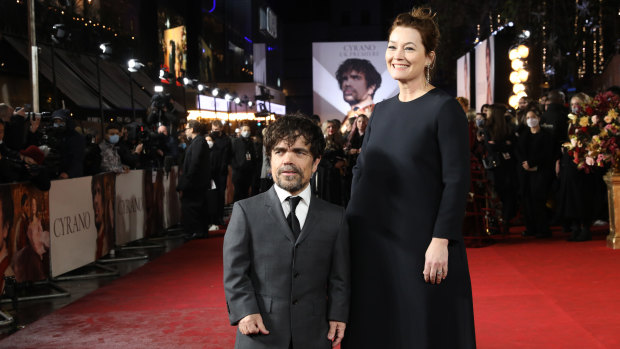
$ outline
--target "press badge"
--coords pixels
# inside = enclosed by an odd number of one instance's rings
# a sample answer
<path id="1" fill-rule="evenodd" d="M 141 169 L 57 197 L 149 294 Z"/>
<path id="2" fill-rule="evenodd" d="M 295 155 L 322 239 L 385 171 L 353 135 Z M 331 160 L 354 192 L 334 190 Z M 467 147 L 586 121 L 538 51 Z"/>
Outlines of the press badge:
<path id="1" fill-rule="evenodd" d="M 252 157 L 251 159 L 251 154 L 248 152 L 246 152 L 246 161 L 251 161 Z"/>

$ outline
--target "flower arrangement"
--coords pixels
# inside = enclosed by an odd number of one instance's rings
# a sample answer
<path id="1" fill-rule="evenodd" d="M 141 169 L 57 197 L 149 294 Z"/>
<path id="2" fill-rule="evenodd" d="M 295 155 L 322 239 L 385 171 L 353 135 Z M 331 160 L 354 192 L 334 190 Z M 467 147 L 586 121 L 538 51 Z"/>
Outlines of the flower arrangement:
<path id="1" fill-rule="evenodd" d="M 569 114 L 569 141 L 562 146 L 567 149 L 568 154 L 579 169 L 589 173 L 596 167 L 609 168 L 620 173 L 620 97 L 610 92 L 605 92 L 595 96 L 591 102 L 582 104 L 575 113 Z"/>

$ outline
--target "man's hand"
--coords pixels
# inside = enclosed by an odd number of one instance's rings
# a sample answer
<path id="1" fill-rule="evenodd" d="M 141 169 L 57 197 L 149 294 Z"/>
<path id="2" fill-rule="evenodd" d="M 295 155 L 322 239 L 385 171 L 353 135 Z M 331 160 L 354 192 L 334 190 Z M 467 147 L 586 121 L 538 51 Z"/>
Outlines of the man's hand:
<path id="1" fill-rule="evenodd" d="M 41 121 L 41 118 L 33 118 L 30 122 L 30 131 L 31 133 L 35 133 L 38 129 L 40 125 Z"/>
<path id="2" fill-rule="evenodd" d="M 327 336 L 330 341 L 332 341 L 332 347 L 335 347 L 339 345 L 343 339 L 346 326 L 346 323 L 342 322 L 334 321 L 329 321 L 329 329 L 328 334 Z"/>
<path id="3" fill-rule="evenodd" d="M 449 240 L 441 238 L 432 238 L 431 242 L 425 254 L 425 264 L 423 274 L 426 283 L 439 284 L 444 279 L 445 279 L 448 273 L 448 248 L 447 248 Z"/>
<path id="4" fill-rule="evenodd" d="M 238 327 L 240 332 L 245 335 L 259 334 L 260 333 L 266 335 L 270 333 L 266 328 L 263 322 L 262 318 L 260 314 L 250 314 L 239 321 Z"/>
<path id="5" fill-rule="evenodd" d="M 62 179 L 68 179 L 69 177 L 69 175 L 65 172 L 63 172 L 59 174 L 59 178 Z"/>
<path id="6" fill-rule="evenodd" d="M 143 144 L 141 143 L 139 143 L 135 148 L 134 152 L 137 154 L 141 154 L 143 149 Z"/>

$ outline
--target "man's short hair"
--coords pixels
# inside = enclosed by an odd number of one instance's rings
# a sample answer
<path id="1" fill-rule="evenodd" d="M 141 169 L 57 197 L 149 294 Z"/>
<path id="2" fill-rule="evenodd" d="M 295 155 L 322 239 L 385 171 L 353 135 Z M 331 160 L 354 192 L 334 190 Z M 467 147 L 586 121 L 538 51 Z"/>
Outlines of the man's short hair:
<path id="1" fill-rule="evenodd" d="M 548 101 L 553 104 L 564 104 L 565 100 L 565 95 L 562 91 L 558 90 L 553 90 L 548 92 L 547 97 Z"/>
<path id="2" fill-rule="evenodd" d="M 120 132 L 122 130 L 122 126 L 120 124 L 116 123 L 111 123 L 106 126 L 105 130 L 106 134 L 109 130 L 113 129 L 117 129 Z"/>
<path id="3" fill-rule="evenodd" d="M 342 83 L 345 79 L 344 75 L 352 71 L 360 72 L 364 73 L 367 85 L 365 86 L 368 87 L 374 85 L 376 86 L 372 95 L 374 98 L 374 93 L 378 90 L 380 86 L 382 81 L 381 76 L 373 65 L 368 60 L 355 58 L 351 58 L 344 61 L 339 67 L 336 73 L 336 77 L 338 81 L 340 87 L 342 87 Z"/>
<path id="4" fill-rule="evenodd" d="M 268 127 L 264 140 L 264 144 L 268 161 L 270 160 L 272 150 L 279 142 L 284 141 L 289 145 L 293 145 L 296 141 L 298 137 L 303 136 L 307 144 L 310 144 L 310 151 L 314 160 L 322 155 L 326 145 L 325 139 L 321 130 L 311 119 L 301 114 L 294 114 L 292 115 L 287 115 L 278 119 Z"/>
<path id="5" fill-rule="evenodd" d="M 200 134 L 204 134 L 205 132 L 203 125 L 197 120 L 190 120 L 188 123 L 188 128 L 192 129 L 194 134 L 195 133 Z"/>
<path id="6" fill-rule="evenodd" d="M 214 127 L 214 126 L 217 127 L 221 127 L 223 126 L 221 121 L 217 119 L 216 119 L 212 121 L 211 126 Z"/>

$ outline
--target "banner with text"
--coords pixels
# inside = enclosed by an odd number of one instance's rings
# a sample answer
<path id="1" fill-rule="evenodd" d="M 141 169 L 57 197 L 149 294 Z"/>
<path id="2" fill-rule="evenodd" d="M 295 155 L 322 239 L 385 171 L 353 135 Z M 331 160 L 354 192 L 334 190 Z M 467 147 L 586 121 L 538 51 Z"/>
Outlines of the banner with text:
<path id="1" fill-rule="evenodd" d="M 52 182 L 49 194 L 49 201 L 55 203 L 50 208 L 49 212 L 51 232 L 51 255 L 53 256 L 51 266 L 52 278 L 95 261 L 97 249 L 97 231 L 94 204 L 91 188 L 92 184 L 92 177 L 83 177 Z"/>
<path id="2" fill-rule="evenodd" d="M 143 180 L 144 174 L 144 170 L 133 170 L 126 174 L 121 174 L 116 177 L 116 244 L 121 245 L 143 238 L 145 230 L 145 205 Z"/>
<path id="3" fill-rule="evenodd" d="M 470 101 L 470 106 L 473 107 L 470 94 L 471 89 L 470 80 L 471 66 L 470 57 L 470 53 L 467 53 L 461 57 L 457 61 L 457 96 L 464 97 Z"/>
<path id="4" fill-rule="evenodd" d="M 313 43 L 313 99 L 314 113 L 319 115 L 322 121 L 333 119 L 343 120 L 355 112 L 369 114 L 374 104 L 398 94 L 398 85 L 388 72 L 385 60 L 387 41 L 377 41 L 375 42 L 343 42 Z"/>

